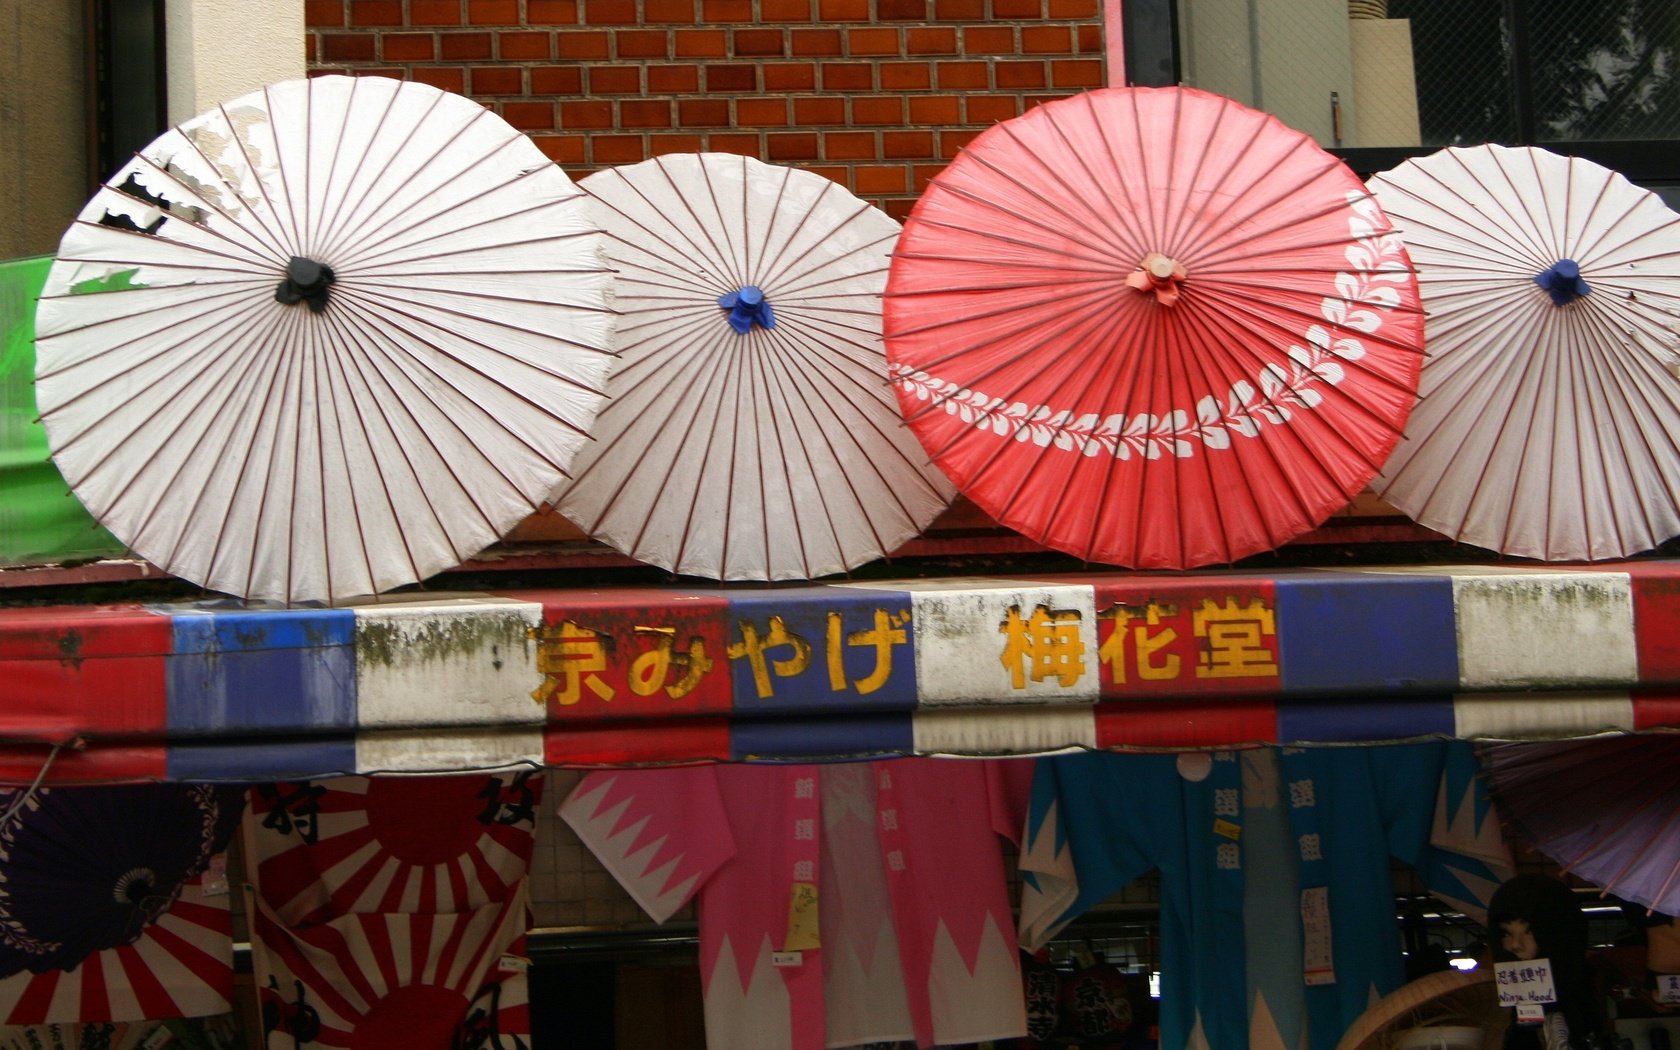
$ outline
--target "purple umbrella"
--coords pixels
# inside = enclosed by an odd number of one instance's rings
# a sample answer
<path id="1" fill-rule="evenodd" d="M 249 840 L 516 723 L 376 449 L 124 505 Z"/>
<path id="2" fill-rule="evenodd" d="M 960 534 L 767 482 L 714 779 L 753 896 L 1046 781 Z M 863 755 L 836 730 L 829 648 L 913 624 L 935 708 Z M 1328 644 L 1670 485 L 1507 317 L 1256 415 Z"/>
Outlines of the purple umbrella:
<path id="1" fill-rule="evenodd" d="M 204 870 L 211 856 L 225 848 L 243 807 L 243 788 L 167 784 L 136 785 L 0 791 L 0 895 L 0 978 L 26 969 L 35 972 L 72 969 L 90 953 L 134 942 L 146 926 L 169 909 L 185 881 Z"/>
<path id="2" fill-rule="evenodd" d="M 1680 738 L 1663 734 L 1570 741 L 1490 745 L 1481 754 L 1498 804 L 1543 853 L 1565 870 L 1605 891 L 1668 915 L 1680 914 Z"/>

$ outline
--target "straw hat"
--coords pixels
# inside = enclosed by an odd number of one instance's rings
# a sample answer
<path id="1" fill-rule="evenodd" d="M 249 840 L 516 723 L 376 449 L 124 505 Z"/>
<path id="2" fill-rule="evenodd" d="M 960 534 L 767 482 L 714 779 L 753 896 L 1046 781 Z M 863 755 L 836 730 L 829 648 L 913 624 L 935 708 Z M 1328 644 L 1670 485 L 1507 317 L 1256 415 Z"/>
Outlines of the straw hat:
<path id="1" fill-rule="evenodd" d="M 1497 1050 L 1501 1043 L 1509 1012 L 1499 1006 L 1492 971 L 1480 969 L 1467 972 L 1448 970 L 1434 973 L 1405 985 L 1381 999 L 1353 1022 L 1338 1044 L 1337 1050 Z"/>

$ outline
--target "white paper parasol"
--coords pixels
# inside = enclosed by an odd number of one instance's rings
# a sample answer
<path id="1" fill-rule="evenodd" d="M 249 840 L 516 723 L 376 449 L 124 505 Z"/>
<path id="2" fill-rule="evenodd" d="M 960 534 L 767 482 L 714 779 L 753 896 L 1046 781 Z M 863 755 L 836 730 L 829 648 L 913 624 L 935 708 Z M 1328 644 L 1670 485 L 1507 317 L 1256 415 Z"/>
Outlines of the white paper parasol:
<path id="1" fill-rule="evenodd" d="M 1374 489 L 1419 522 L 1467 543 L 1506 553 L 1549 560 L 1598 560 L 1647 550 L 1680 533 L 1680 217 L 1655 196 L 1600 165 L 1535 149 L 1487 146 L 1441 150 L 1372 178 L 1370 188 L 1403 237 L 1419 273 L 1429 354 L 1420 381 L 1422 399 Z"/>
<path id="2" fill-rule="evenodd" d="M 238 596 L 294 602 L 361 596 L 424 578 L 478 552 L 538 505 L 562 475 L 597 410 L 610 361 L 610 285 L 584 196 L 529 140 L 475 102 L 422 85 L 375 78 L 324 77 L 276 84 L 218 107 L 162 135 L 100 189 L 65 236 L 38 311 L 38 402 L 57 464 L 90 511 L 137 553 L 177 576 Z"/>
<path id="3" fill-rule="evenodd" d="M 611 399 L 555 502 L 559 511 L 587 532 L 640 560 L 681 573 L 720 579 L 800 579 L 839 572 L 881 556 L 916 535 L 949 502 L 954 490 L 933 467 L 899 415 L 880 340 L 880 298 L 898 226 L 891 218 L 820 176 L 734 155 L 672 155 L 591 175 L 581 185 L 600 202 L 610 261 L 617 271 L 618 347 L 623 356 L 608 387 Z"/>
<path id="4" fill-rule="evenodd" d="M 1664 733 L 1489 745 L 1480 751 L 1490 787 L 1501 809 L 1542 852 L 1567 872 L 1620 897 L 1668 915 L 1680 914 L 1680 737 Z"/>

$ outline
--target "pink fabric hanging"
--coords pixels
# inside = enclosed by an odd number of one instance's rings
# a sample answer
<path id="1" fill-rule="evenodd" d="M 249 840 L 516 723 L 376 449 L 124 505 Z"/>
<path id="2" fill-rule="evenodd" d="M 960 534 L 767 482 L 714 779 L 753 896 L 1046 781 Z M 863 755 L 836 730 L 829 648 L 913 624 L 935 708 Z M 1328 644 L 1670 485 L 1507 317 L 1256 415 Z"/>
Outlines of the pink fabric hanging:
<path id="1" fill-rule="evenodd" d="M 582 780 L 560 812 L 600 860 L 653 918 L 662 922 L 698 893 L 707 1040 L 714 1045 L 807 1050 L 913 1038 L 922 1046 L 976 1042 L 1026 1034 L 1018 958 L 998 834 L 1018 839 L 1030 763 L 907 759 L 842 765 L 733 765 L 597 772 Z"/>

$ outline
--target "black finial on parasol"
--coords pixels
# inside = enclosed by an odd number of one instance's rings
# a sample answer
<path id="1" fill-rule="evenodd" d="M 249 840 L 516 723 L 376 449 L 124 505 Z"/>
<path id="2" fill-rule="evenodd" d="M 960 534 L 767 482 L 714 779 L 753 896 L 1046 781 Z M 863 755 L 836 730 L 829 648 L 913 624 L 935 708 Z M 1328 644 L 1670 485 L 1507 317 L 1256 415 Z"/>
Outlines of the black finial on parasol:
<path id="1" fill-rule="evenodd" d="M 288 262 L 285 279 L 278 284 L 275 293 L 276 301 L 288 305 L 304 302 L 312 313 L 322 313 L 328 304 L 328 289 L 335 279 L 334 271 L 328 266 L 304 257 L 293 256 Z"/>

